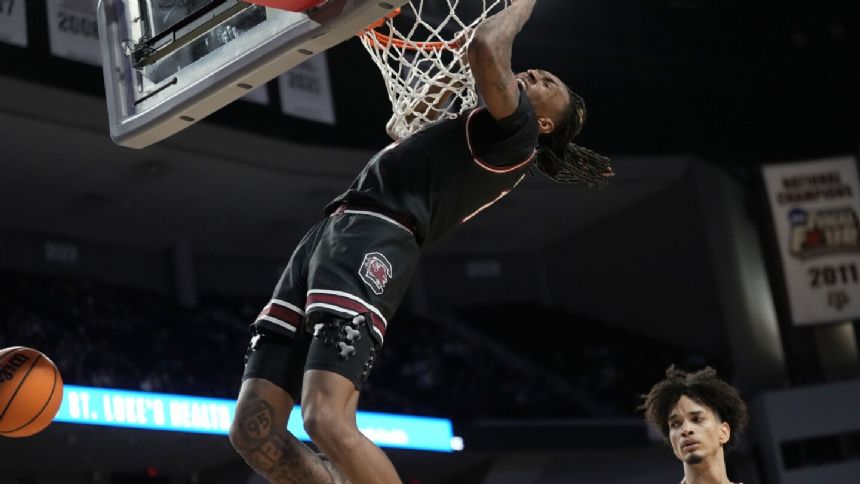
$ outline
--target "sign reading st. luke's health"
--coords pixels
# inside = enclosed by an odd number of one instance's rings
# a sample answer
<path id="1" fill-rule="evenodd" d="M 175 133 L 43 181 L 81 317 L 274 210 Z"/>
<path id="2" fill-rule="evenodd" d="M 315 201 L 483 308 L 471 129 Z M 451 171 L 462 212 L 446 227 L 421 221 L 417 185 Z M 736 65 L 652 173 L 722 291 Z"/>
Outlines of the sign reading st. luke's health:
<path id="1" fill-rule="evenodd" d="M 27 29 L 26 6 L 25 0 L 0 0 L 0 42 L 16 45 L 22 47 L 26 47 L 28 43 L 27 34 Z"/>
<path id="2" fill-rule="evenodd" d="M 784 276 L 790 302 L 792 320 L 795 325 L 810 325 L 850 320 L 860 317 L 860 210 L 860 185 L 858 179 L 856 159 L 844 158 L 778 165 L 768 165 L 763 168 L 773 218 L 780 249 Z"/>
<path id="3" fill-rule="evenodd" d="M 228 434 L 236 408 L 235 400 L 101 388 L 65 385 L 63 391 L 63 400 L 54 421 L 77 424 L 222 435 Z M 452 423 L 448 419 L 358 411 L 356 418 L 356 424 L 362 433 L 379 446 L 405 449 L 447 452 L 462 449 L 462 439 L 454 436 Z M 287 429 L 298 438 L 305 441 L 310 440 L 303 427 L 300 408 L 296 407 L 291 414 Z"/>

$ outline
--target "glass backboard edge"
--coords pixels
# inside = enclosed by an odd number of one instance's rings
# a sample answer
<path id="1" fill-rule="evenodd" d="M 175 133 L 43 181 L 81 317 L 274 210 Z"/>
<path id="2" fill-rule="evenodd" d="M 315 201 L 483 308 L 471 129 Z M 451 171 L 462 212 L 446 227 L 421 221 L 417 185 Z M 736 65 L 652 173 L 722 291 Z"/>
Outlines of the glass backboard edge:
<path id="1" fill-rule="evenodd" d="M 190 126 L 247 93 L 249 89 L 262 85 L 310 57 L 342 42 L 397 7 L 405 4 L 407 0 L 380 2 L 376 0 L 337 0 L 325 6 L 336 10 L 327 12 L 320 10 L 312 19 L 306 17 L 300 22 L 292 22 L 271 39 L 185 86 L 158 102 L 141 103 L 140 107 L 130 107 L 129 101 L 128 84 L 117 82 L 117 77 L 129 71 L 130 62 L 123 52 L 119 37 L 119 23 L 103 10 L 114 5 L 115 0 L 99 0 L 99 26 L 102 36 L 103 69 L 109 115 L 111 137 L 117 144 L 132 148 L 143 148 L 166 138 Z"/>

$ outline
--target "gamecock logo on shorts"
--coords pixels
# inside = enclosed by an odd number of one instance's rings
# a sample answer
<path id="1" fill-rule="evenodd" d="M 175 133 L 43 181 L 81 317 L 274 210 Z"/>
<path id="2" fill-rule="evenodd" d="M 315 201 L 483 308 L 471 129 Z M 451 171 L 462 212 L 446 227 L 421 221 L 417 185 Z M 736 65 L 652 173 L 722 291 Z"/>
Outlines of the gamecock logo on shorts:
<path id="1" fill-rule="evenodd" d="M 382 295 L 386 285 L 392 276 L 392 265 L 383 254 L 376 252 L 365 254 L 360 270 L 359 268 L 359 274 L 362 279 L 372 290 L 377 295 Z"/>

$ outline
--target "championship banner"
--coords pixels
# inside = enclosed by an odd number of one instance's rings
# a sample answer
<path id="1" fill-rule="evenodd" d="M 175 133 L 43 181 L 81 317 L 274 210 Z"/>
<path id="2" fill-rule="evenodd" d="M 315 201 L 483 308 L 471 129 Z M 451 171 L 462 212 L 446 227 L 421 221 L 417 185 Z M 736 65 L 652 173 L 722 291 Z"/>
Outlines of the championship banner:
<path id="1" fill-rule="evenodd" d="M 47 0 L 47 11 L 51 53 L 56 56 L 91 64 L 97 66 L 101 65 L 101 52 L 98 37 L 97 14 L 97 0 Z"/>
<path id="2" fill-rule="evenodd" d="M 311 58 L 282 75 L 278 78 L 282 110 L 284 114 L 331 125 L 335 125 L 335 115 L 326 54 L 322 53 Z"/>
<path id="3" fill-rule="evenodd" d="M 25 0 L 0 0 L 0 42 L 12 44 L 23 47 L 28 45 L 27 30 L 26 5 Z"/>
<path id="4" fill-rule="evenodd" d="M 244 101 L 252 103 L 266 106 L 270 102 L 267 85 L 263 84 L 242 97 L 240 99 Z"/>
<path id="5" fill-rule="evenodd" d="M 860 188 L 855 160 L 851 157 L 811 162 L 764 166 L 763 170 L 782 261 L 783 271 L 789 296 L 792 320 L 795 325 L 810 325 L 851 320 L 860 317 L 860 224 L 857 219 L 860 208 Z"/>

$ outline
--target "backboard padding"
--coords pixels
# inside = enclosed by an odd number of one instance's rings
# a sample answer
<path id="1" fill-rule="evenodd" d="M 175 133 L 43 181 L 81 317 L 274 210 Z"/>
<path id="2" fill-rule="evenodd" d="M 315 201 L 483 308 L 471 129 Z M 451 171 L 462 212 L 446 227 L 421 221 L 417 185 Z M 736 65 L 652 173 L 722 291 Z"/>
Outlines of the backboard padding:
<path id="1" fill-rule="evenodd" d="M 164 139 L 189 126 L 309 58 L 349 38 L 406 1 L 350 0 L 333 0 L 307 14 L 230 1 L 223 2 L 207 17 L 187 26 L 185 39 L 173 35 L 158 39 L 159 45 L 177 42 L 181 47 L 146 65 L 135 67 L 133 52 L 162 27 L 154 24 L 144 25 L 148 20 L 141 11 L 150 0 L 100 0 L 97 8 L 111 136 L 117 144 L 133 148 L 142 148 Z M 217 25 L 211 26 L 214 17 L 230 9 L 228 20 L 217 18 Z M 200 31 L 200 25 L 211 27 Z"/>

